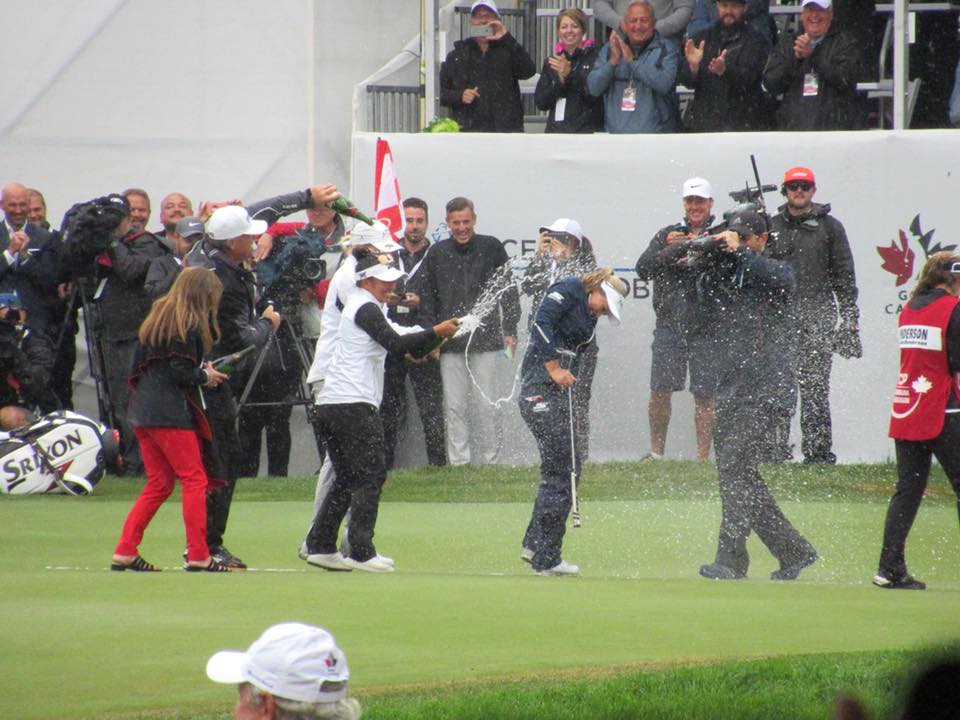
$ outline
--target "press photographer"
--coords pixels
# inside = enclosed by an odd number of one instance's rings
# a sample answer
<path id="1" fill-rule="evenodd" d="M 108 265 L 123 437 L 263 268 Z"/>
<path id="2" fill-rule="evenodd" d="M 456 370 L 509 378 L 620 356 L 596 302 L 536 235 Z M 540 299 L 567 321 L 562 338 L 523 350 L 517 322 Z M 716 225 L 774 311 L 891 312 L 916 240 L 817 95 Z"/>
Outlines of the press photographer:
<path id="1" fill-rule="evenodd" d="M 134 229 L 129 201 L 121 195 L 112 194 L 72 206 L 65 217 L 61 231 L 81 294 L 92 372 L 97 383 L 101 420 L 120 431 L 125 470 L 133 474 L 142 474 L 143 466 L 138 444 L 126 416 L 130 390 L 127 381 L 132 369 L 139 326 L 149 312 L 152 300 L 144 286 L 151 261 L 171 251 L 155 235 L 142 229 Z"/>
<path id="2" fill-rule="evenodd" d="M 16 293 L 1 293 L 0 298 L 0 429 L 7 430 L 29 424 L 33 418 L 32 410 L 46 412 L 50 397 L 49 380 L 53 357 L 50 342 L 46 335 L 28 330 L 25 326 L 26 314 Z"/>
<path id="3" fill-rule="evenodd" d="M 790 266 L 763 256 L 768 237 L 766 220 L 754 210 L 742 210 L 729 219 L 728 229 L 694 247 L 698 269 L 698 296 L 702 307 L 718 324 L 716 349 L 719 366 L 716 400 L 715 444 L 722 509 L 722 518 L 715 561 L 700 568 L 700 575 L 711 579 L 726 580 L 746 577 L 749 561 L 745 540 L 754 531 L 780 563 L 780 568 L 770 575 L 773 580 L 792 580 L 819 557 L 813 547 L 787 520 L 771 495 L 759 471 L 762 440 L 766 432 L 762 406 L 780 384 L 789 380 L 793 357 L 791 305 L 795 284 Z"/>

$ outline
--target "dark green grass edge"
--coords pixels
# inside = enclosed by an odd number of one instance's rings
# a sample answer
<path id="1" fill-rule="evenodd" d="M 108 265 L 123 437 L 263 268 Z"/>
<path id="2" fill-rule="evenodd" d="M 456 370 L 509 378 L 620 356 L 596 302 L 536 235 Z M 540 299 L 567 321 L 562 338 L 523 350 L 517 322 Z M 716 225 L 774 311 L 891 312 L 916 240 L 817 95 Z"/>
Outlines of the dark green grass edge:
<path id="1" fill-rule="evenodd" d="M 860 699 L 872 720 L 884 720 L 897 717 L 905 690 L 918 670 L 942 656 L 958 654 L 960 647 L 946 645 L 934 648 L 876 652 L 798 655 L 700 664 L 695 662 L 604 668 L 580 668 L 552 674 L 469 683 L 437 683 L 385 688 L 365 687 L 358 694 L 365 720 L 430 718 L 434 720 L 487 720 L 491 718 L 582 720 L 622 720 L 648 718 L 663 720 L 759 720 L 773 718 L 820 720 L 830 717 L 837 697 L 847 695 Z M 105 716 L 113 720 L 221 720 L 232 716 L 233 693 L 226 692 L 222 707 Z"/>

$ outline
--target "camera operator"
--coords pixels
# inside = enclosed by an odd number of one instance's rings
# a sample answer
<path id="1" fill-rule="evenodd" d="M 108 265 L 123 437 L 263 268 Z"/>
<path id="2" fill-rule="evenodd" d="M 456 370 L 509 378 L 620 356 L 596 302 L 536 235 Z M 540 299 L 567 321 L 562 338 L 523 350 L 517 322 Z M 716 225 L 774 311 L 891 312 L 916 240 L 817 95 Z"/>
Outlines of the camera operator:
<path id="1" fill-rule="evenodd" d="M 201 217 L 212 210 L 206 225 L 207 237 L 196 244 L 186 258 L 185 265 L 205 267 L 214 270 L 224 287 L 217 314 L 222 336 L 210 355 L 219 357 L 240 351 L 251 345 L 261 349 L 280 325 L 281 316 L 269 305 L 258 319 L 255 312 L 257 290 L 254 275 L 244 266 L 251 260 L 255 239 L 280 217 L 310 207 L 318 207 L 340 196 L 334 185 L 323 185 L 261 201 L 247 208 L 231 203 L 207 204 L 201 211 Z M 241 570 L 247 566 L 222 544 L 226 527 L 241 454 L 236 424 L 237 412 L 234 393 L 243 387 L 245 380 L 243 372 L 235 372 L 230 379 L 207 394 L 208 416 L 213 434 L 214 453 L 219 466 L 216 473 L 226 481 L 226 485 L 207 494 L 207 541 L 212 556 L 221 564 Z M 263 218 L 254 221 L 253 215 Z"/>
<path id="2" fill-rule="evenodd" d="M 96 343 L 92 353 L 102 359 L 102 381 L 106 387 L 106 397 L 100 399 L 106 407 L 111 423 L 120 433 L 125 468 L 129 473 L 142 474 L 143 466 L 137 442 L 126 416 L 130 391 L 127 380 L 132 370 L 139 326 L 149 312 L 153 299 L 144 288 L 147 271 L 153 259 L 170 252 L 153 233 L 134 227 L 129 200 L 117 194 L 73 206 L 64 219 L 64 233 L 74 271 L 86 300 L 84 307 L 97 316 L 88 319 L 88 343 Z M 130 194 L 140 200 L 140 194 Z"/>
<path id="3" fill-rule="evenodd" d="M 276 222 L 258 240 L 254 257 L 257 277 L 262 289 L 261 307 L 271 302 L 287 320 L 282 324 L 275 343 L 268 352 L 248 398 L 250 405 L 241 408 L 239 416 L 239 433 L 243 449 L 240 476 L 256 476 L 260 465 L 261 437 L 265 430 L 268 476 L 280 477 L 287 476 L 291 446 L 290 417 L 306 368 L 302 359 L 311 362 L 315 344 L 322 330 L 322 310 L 319 291 L 326 288 L 324 282 L 332 273 L 327 269 L 341 257 L 339 242 L 343 236 L 345 225 L 340 215 L 326 206 L 306 209 L 308 222 Z"/>
<path id="4" fill-rule="evenodd" d="M 729 220 L 728 230 L 703 243 L 704 252 L 693 263 L 699 272 L 698 285 L 700 303 L 718 322 L 716 352 L 719 363 L 715 430 L 714 434 L 722 511 L 716 560 L 699 568 L 703 577 L 721 580 L 745 578 L 749 566 L 746 539 L 754 531 L 781 564 L 771 575 L 772 580 L 792 580 L 819 557 L 815 549 L 789 522 L 777 505 L 759 471 L 760 445 L 765 432 L 761 403 L 771 390 L 771 370 L 790 360 L 792 339 L 789 330 L 794 279 L 790 266 L 762 255 L 768 236 L 765 219 L 754 210 L 741 210 Z"/>
<path id="5" fill-rule="evenodd" d="M 27 315 L 15 293 L 2 293 L 0 297 L 0 429 L 7 430 L 29 424 L 33 416 L 26 408 L 39 409 L 40 413 L 48 412 L 51 394 L 49 380 L 53 357 L 51 343 L 45 334 L 31 331 L 25 327 Z"/>

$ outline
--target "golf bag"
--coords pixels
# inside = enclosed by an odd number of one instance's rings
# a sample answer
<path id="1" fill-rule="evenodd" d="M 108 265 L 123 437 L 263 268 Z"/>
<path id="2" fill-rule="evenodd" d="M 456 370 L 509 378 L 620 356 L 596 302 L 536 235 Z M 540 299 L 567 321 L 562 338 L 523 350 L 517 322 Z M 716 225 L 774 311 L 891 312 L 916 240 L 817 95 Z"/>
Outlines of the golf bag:
<path id="1" fill-rule="evenodd" d="M 107 467 L 115 464 L 119 455 L 119 444 L 117 432 L 73 411 L 59 411 L 42 417 L 30 425 L 8 432 L 0 432 L 0 494 L 23 494 L 64 493 L 74 495 L 90 495 L 103 476 Z"/>

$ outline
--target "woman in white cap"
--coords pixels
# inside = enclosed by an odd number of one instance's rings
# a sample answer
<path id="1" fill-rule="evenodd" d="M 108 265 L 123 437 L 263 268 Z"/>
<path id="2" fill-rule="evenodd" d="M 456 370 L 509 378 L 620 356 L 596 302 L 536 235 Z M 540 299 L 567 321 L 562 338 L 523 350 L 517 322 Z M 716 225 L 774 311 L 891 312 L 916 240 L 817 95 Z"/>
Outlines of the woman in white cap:
<path id="1" fill-rule="evenodd" d="M 238 685 L 238 693 L 234 713 L 235 719 L 260 718 L 267 720 L 357 720 L 361 714 L 360 704 L 356 699 L 347 697 L 347 687 L 350 673 L 346 658 L 331 634 L 324 629 L 300 623 L 282 623 L 270 627 L 245 651 L 219 651 L 207 661 L 206 673 L 213 682 Z"/>
<path id="2" fill-rule="evenodd" d="M 565 278 L 549 287 L 537 310 L 521 372 L 520 413 L 536 439 L 541 458 L 541 482 L 521 555 L 539 575 L 565 576 L 579 574 L 579 567 L 561 560 L 561 550 L 566 520 L 573 502 L 573 490 L 579 480 L 581 461 L 574 435 L 573 389 L 577 381 L 583 350 L 593 341 L 598 318 L 606 314 L 615 325 L 620 323 L 621 309 L 628 288 L 608 267 L 576 277 Z"/>
<path id="3" fill-rule="evenodd" d="M 388 320 L 385 302 L 404 273 L 389 263 L 389 256 L 367 255 L 358 261 L 356 267 L 357 290 L 348 297 L 343 308 L 338 335 L 322 388 L 317 396 L 319 428 L 333 466 L 335 478 L 320 506 L 306 540 L 306 562 L 331 570 L 363 570 L 375 572 L 393 571 L 393 561 L 378 555 L 372 543 L 381 488 L 386 478 L 384 462 L 383 431 L 379 408 L 382 399 L 385 358 L 389 352 L 422 356 L 434 349 L 442 338 L 455 335 L 459 323 L 453 318 L 426 330 L 418 326 L 402 327 Z M 348 509 L 351 513 L 348 529 L 350 549 L 347 558 L 337 551 L 337 535 Z"/>

